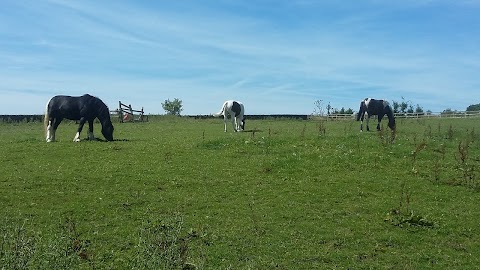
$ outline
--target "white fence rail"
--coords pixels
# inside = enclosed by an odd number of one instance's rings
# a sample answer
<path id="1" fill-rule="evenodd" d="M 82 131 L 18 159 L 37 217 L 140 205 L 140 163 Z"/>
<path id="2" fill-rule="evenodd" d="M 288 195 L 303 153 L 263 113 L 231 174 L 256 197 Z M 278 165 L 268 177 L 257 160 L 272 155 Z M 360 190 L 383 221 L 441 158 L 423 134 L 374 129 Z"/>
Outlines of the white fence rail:
<path id="1" fill-rule="evenodd" d="M 480 111 L 454 111 L 450 112 L 441 112 L 435 113 L 431 112 L 427 113 L 395 113 L 395 118 L 463 118 L 480 117 Z M 320 117 L 322 118 L 326 118 L 330 120 L 348 120 L 356 118 L 357 114 L 334 114 L 322 116 L 312 116 L 312 118 Z"/>

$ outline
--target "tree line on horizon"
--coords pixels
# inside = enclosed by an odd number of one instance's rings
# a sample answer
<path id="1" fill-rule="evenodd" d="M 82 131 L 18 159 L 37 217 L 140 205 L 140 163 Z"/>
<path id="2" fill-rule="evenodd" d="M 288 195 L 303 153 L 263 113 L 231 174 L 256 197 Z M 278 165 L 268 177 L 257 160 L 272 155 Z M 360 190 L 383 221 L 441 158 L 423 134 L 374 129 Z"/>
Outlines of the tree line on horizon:
<path id="1" fill-rule="evenodd" d="M 431 110 L 424 111 L 423 107 L 418 104 L 414 106 L 412 102 L 406 100 L 403 96 L 400 101 L 392 100 L 392 108 L 395 113 L 407 113 L 428 114 L 432 114 Z M 314 103 L 314 110 L 313 114 L 318 115 L 334 115 L 349 114 L 353 114 L 356 112 L 351 108 L 345 109 L 345 107 L 341 107 L 340 109 L 332 107 L 329 102 L 325 108 L 323 104 L 323 100 L 316 100 Z M 175 98 L 172 100 L 168 99 L 161 103 L 162 107 L 165 111 L 167 115 L 171 115 L 180 116 L 183 108 L 182 100 Z M 466 111 L 480 111 L 480 103 L 469 105 L 466 109 Z M 447 108 L 440 113 L 443 114 L 450 114 L 455 113 L 458 111 Z"/>

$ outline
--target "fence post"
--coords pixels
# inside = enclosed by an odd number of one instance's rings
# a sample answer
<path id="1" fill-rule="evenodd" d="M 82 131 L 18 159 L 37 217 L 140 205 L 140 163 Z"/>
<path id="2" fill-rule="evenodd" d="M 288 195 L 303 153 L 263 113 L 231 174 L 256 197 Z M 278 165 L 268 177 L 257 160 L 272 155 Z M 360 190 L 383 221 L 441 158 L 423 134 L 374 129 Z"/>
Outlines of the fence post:
<path id="1" fill-rule="evenodd" d="M 141 110 L 135 110 L 133 109 L 131 104 L 128 105 L 124 104 L 120 101 L 119 102 L 119 107 L 118 111 L 119 119 L 120 122 L 131 121 L 129 122 L 141 121 L 143 122 L 145 118 L 144 108 L 142 106 Z M 138 119 L 135 119 L 135 114 L 133 113 L 137 113 L 139 114 Z M 146 119 L 147 119 L 148 122 L 148 116 Z"/>
<path id="2" fill-rule="evenodd" d="M 123 115 L 122 104 L 120 100 L 119 102 L 119 106 L 118 113 L 119 120 L 122 124 L 123 122 Z"/>
<path id="3" fill-rule="evenodd" d="M 131 120 L 130 121 L 134 122 L 134 115 L 133 110 L 131 104 L 129 104 L 128 107 L 130 112 Z"/>

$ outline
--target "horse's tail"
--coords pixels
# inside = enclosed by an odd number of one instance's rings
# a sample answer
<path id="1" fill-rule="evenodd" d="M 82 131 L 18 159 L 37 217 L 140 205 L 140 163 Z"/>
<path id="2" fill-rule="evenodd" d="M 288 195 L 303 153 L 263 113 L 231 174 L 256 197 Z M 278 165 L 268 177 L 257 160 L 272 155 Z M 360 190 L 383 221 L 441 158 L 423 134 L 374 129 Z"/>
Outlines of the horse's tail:
<path id="1" fill-rule="evenodd" d="M 356 117 L 357 122 L 358 121 L 362 119 L 363 122 L 363 117 L 366 111 L 366 107 L 365 102 L 363 99 L 360 104 L 359 112 L 358 113 Z"/>
<path id="2" fill-rule="evenodd" d="M 46 135 L 47 131 L 47 130 L 49 122 L 49 112 L 48 107 L 50 106 L 48 106 L 51 100 L 49 100 L 49 103 L 48 101 L 45 108 L 44 123 L 44 129 Z"/>
<path id="3" fill-rule="evenodd" d="M 225 108 L 227 104 L 227 102 L 225 102 L 222 107 L 220 111 L 217 113 L 211 114 L 215 117 L 219 117 L 218 116 L 224 115 L 225 111 Z"/>

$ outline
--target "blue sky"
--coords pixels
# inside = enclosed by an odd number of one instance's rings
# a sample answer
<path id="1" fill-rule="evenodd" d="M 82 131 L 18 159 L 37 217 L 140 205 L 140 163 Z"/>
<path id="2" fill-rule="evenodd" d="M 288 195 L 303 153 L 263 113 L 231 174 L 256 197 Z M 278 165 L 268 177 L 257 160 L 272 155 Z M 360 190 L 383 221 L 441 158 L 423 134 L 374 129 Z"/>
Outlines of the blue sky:
<path id="1" fill-rule="evenodd" d="M 210 114 L 218 111 L 225 100 L 236 99 L 245 103 L 246 114 L 309 114 L 313 112 L 315 99 L 333 107 L 358 109 L 359 100 L 368 97 L 410 102 L 437 113 L 446 109 L 465 110 L 468 105 L 480 103 L 480 0 L 361 0 L 355 1 L 317 0 L 258 0 L 252 1 L 232 0 L 132 1 L 3 0 L 0 9 L 0 114 L 42 114 L 49 98 L 57 94 L 78 95 L 88 93 L 98 96 L 113 110 L 120 100 L 135 107 L 144 107 L 147 113 L 164 114 L 161 104 L 165 99 L 180 98 L 183 102 L 184 114 Z"/>

